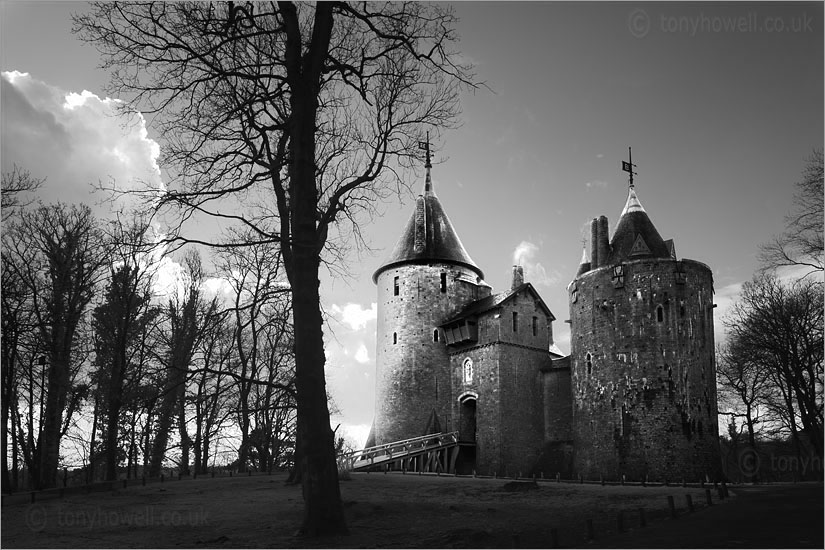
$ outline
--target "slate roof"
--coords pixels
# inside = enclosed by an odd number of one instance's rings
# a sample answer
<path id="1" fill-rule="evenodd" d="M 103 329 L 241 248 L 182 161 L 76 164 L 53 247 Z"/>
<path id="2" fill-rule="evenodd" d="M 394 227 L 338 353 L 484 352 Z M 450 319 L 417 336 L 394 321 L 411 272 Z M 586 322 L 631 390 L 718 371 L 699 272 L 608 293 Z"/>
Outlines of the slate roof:
<path id="1" fill-rule="evenodd" d="M 671 254 L 669 248 L 656 229 L 639 200 L 634 187 L 630 187 L 626 204 L 618 221 L 610 243 L 611 253 L 607 265 L 614 265 L 629 259 L 652 257 L 670 258 Z"/>
<path id="2" fill-rule="evenodd" d="M 428 168 L 424 193 L 417 198 L 415 208 L 394 248 L 388 258 L 376 271 L 373 276 L 374 283 L 380 273 L 388 268 L 407 263 L 418 264 L 430 263 L 434 261 L 464 266 L 474 271 L 482 279 L 483 273 L 466 251 L 433 189 Z"/>
<path id="3" fill-rule="evenodd" d="M 480 314 L 495 308 L 504 303 L 523 291 L 530 291 L 533 295 L 534 299 L 538 300 L 540 307 L 555 321 L 555 317 L 530 282 L 523 284 L 516 288 L 489 296 L 471 303 L 453 317 L 441 324 L 441 326 L 445 326 L 461 319 Z"/>

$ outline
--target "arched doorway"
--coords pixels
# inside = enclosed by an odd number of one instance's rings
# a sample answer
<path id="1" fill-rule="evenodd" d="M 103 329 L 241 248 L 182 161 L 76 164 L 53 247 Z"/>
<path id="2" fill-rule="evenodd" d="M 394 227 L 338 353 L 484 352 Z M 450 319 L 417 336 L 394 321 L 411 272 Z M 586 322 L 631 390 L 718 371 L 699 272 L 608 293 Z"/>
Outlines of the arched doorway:
<path id="1" fill-rule="evenodd" d="M 471 474 L 475 472 L 477 451 L 477 407 L 478 395 L 474 392 L 466 392 L 458 398 L 459 406 L 459 420 L 458 424 L 459 438 L 459 445 L 460 449 L 456 466 L 456 472 L 460 474 Z"/>
<path id="2" fill-rule="evenodd" d="M 476 424 L 477 404 L 477 396 L 471 393 L 463 395 L 459 400 L 460 406 L 459 441 L 467 443 L 476 443 L 477 423 Z"/>

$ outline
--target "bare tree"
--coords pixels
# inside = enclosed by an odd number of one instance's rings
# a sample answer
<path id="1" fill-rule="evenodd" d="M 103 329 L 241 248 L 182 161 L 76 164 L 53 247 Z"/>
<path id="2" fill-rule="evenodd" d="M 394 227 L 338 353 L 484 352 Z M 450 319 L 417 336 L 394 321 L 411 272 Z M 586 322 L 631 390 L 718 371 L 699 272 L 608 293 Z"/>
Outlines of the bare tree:
<path id="1" fill-rule="evenodd" d="M 184 289 L 170 298 L 165 313 L 168 320 L 168 327 L 164 339 L 165 356 L 161 359 L 165 369 L 165 378 L 156 413 L 156 430 L 150 458 L 149 475 L 155 477 L 160 476 L 162 464 L 166 454 L 170 432 L 174 419 L 177 418 L 182 451 L 181 470 L 185 473 L 188 469 L 188 452 L 190 443 L 186 426 L 184 398 L 189 371 L 196 347 L 203 335 L 205 328 L 218 307 L 215 300 L 208 304 L 202 298 L 201 285 L 204 279 L 200 256 L 197 250 L 191 250 L 184 258 L 186 271 Z"/>
<path id="2" fill-rule="evenodd" d="M 308 535 L 345 532 L 326 393 L 319 274 L 322 258 L 342 249 L 346 238 L 358 238 L 360 215 L 374 213 L 374 203 L 404 184 L 397 169 L 408 166 L 426 126 L 444 128 L 457 124 L 459 90 L 474 85 L 470 65 L 453 51 L 455 18 L 449 5 L 416 3 L 352 4 L 337 2 L 310 4 L 288 2 L 228 4 L 163 3 L 95 4 L 90 13 L 75 17 L 75 29 L 103 53 L 105 67 L 112 70 L 112 92 L 134 97 L 134 107 L 161 114 L 159 128 L 166 139 L 165 160 L 179 176 L 157 202 L 157 208 L 174 207 L 182 220 L 178 240 L 209 240 L 186 233 L 183 221 L 206 217 L 245 227 L 255 235 L 256 242 L 278 242 L 292 293 L 298 418 L 298 453 L 306 509 L 301 531 Z M 248 241 L 223 245 L 245 246 Z"/>
<path id="3" fill-rule="evenodd" d="M 825 196 L 823 188 L 823 150 L 818 148 L 808 159 L 800 181 L 796 185 L 797 189 L 794 199 L 794 211 L 785 218 L 787 231 L 769 243 L 760 247 L 760 259 L 765 269 L 770 270 L 785 266 L 801 266 L 810 268 L 810 273 L 822 273 L 825 268 L 825 247 L 823 243 L 823 220 L 825 216 Z"/>
<path id="4" fill-rule="evenodd" d="M 760 365 L 768 374 L 773 389 L 782 398 L 779 402 L 798 449 L 801 444 L 800 432 L 804 433 L 812 451 L 821 459 L 823 439 L 823 405 L 821 397 L 823 386 L 823 283 L 804 279 L 784 284 L 773 276 L 763 275 L 744 285 L 740 298 L 731 311 L 727 322 L 730 336 L 736 344 L 737 360 Z"/>
<path id="5" fill-rule="evenodd" d="M 770 373 L 764 364 L 751 360 L 752 354 L 742 352 L 732 338 L 718 350 L 716 371 L 720 401 L 728 404 L 727 411 L 719 413 L 730 417 L 742 419 L 747 432 L 748 442 L 752 449 L 756 449 L 756 437 L 762 424 L 766 419 L 771 390 Z"/>
<path id="6" fill-rule="evenodd" d="M 81 325 L 105 260 L 100 232 L 88 206 L 69 206 L 57 204 L 40 207 L 15 222 L 4 236 L 4 251 L 11 260 L 8 266 L 15 270 L 15 275 L 28 292 L 39 337 L 43 343 L 46 380 L 41 386 L 45 391 L 45 401 L 42 406 L 41 435 L 37 443 L 38 471 L 37 488 L 55 487 L 61 437 L 81 395 L 72 391 L 72 380 L 78 366 L 76 359 L 78 329 Z"/>
<path id="7" fill-rule="evenodd" d="M 34 197 L 30 195 L 26 195 L 35 191 L 44 183 L 45 179 L 39 179 L 32 177 L 29 171 L 14 165 L 11 171 L 2 174 L 2 184 L 0 187 L 0 209 L 4 221 L 12 211 L 27 206 L 33 202 Z"/>
<path id="8" fill-rule="evenodd" d="M 94 309 L 93 322 L 96 333 L 97 346 L 96 361 L 102 375 L 97 379 L 104 384 L 107 421 L 106 426 L 106 480 L 117 480 L 117 469 L 120 426 L 126 381 L 132 377 L 131 367 L 135 366 L 133 356 L 140 352 L 141 337 L 147 324 L 151 322 L 153 311 L 150 306 L 150 290 L 145 268 L 137 262 L 111 265 L 109 280 L 104 296 L 104 302 Z"/>

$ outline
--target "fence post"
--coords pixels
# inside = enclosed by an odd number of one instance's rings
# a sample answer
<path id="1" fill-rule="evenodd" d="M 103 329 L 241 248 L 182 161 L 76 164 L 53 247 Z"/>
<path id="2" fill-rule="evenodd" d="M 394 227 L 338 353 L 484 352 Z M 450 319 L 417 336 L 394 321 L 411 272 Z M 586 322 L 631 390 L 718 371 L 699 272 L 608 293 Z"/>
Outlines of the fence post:
<path id="1" fill-rule="evenodd" d="M 668 496 L 667 498 L 670 511 L 671 518 L 675 519 L 677 516 L 675 507 L 674 498 L 673 496 Z"/>
<path id="2" fill-rule="evenodd" d="M 709 506 L 713 505 L 712 500 L 711 489 L 705 489 L 706 500 L 706 504 Z"/>
<path id="3" fill-rule="evenodd" d="M 686 494 L 685 496 L 686 498 L 686 502 L 688 509 L 689 512 L 692 513 L 694 512 L 694 508 L 692 498 L 690 494 Z"/>

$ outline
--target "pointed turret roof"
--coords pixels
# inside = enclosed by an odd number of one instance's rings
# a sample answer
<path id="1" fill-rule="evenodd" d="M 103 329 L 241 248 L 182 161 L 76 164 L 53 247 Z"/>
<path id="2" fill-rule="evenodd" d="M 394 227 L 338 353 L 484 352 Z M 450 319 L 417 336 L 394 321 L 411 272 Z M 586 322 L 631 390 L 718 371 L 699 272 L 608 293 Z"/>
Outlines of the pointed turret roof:
<path id="1" fill-rule="evenodd" d="M 433 189 L 430 173 L 429 158 L 426 167 L 426 178 L 424 192 L 417 197 L 414 210 L 393 250 L 386 261 L 376 271 L 373 276 L 374 283 L 380 273 L 388 268 L 407 263 L 420 264 L 439 262 L 464 266 L 472 270 L 482 279 L 484 274 L 467 253 Z"/>
<path id="2" fill-rule="evenodd" d="M 668 247 L 656 229 L 638 198 L 635 188 L 632 184 L 628 190 L 628 197 L 624 208 L 616 226 L 610 245 L 611 252 L 608 264 L 613 265 L 631 259 L 647 257 L 658 257 L 667 258 L 671 255 Z"/>

